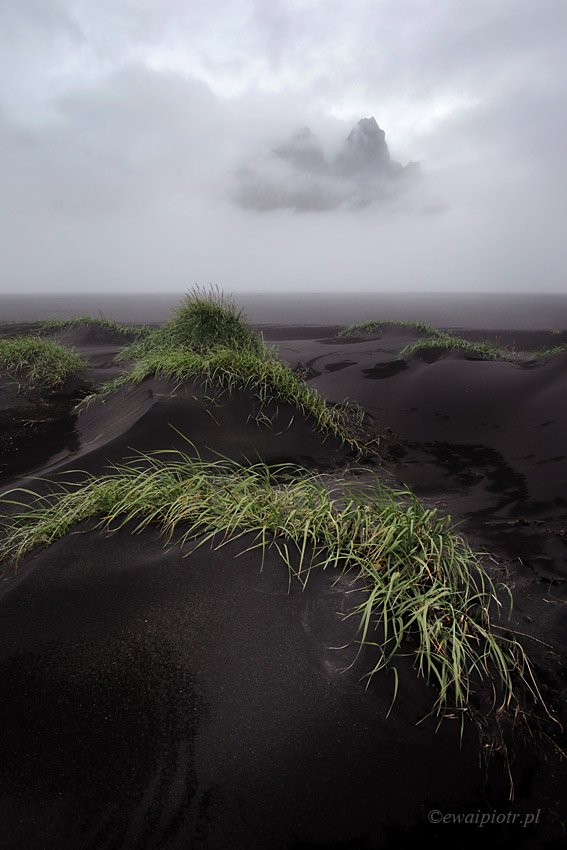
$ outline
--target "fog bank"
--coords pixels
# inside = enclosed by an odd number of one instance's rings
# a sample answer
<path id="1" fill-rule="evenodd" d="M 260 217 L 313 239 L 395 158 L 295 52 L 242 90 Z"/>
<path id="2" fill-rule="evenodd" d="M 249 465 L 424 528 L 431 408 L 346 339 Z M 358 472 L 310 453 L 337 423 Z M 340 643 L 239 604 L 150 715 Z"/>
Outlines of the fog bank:
<path id="1" fill-rule="evenodd" d="M 430 8 L 415 0 L 376 4 L 265 2 L 190 4 L 167 0 L 158 11 L 151 2 L 64 0 L 48 6 L 29 0 L 7 0 L 0 11 L 0 183 L 1 266 L 0 291 L 161 291 L 214 283 L 228 290 L 428 290 L 562 292 L 566 267 L 564 165 L 566 63 L 561 39 L 566 7 L 552 0 L 491 3 L 442 2 Z"/>

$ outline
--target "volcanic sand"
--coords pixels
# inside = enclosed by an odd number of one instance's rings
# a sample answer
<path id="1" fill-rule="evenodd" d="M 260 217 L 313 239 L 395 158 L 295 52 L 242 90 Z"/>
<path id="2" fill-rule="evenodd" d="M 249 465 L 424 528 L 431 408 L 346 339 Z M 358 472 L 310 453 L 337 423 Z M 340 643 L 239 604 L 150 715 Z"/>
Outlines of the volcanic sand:
<path id="1" fill-rule="evenodd" d="M 434 700 L 433 690 L 415 676 L 408 659 L 399 659 L 400 689 L 392 710 L 393 680 L 388 674 L 362 679 L 373 660 L 371 647 L 357 657 L 356 621 L 345 617 L 361 590 L 351 577 L 314 571 L 305 590 L 269 550 L 262 568 L 259 554 L 238 555 L 249 543 L 247 537 L 216 550 L 167 547 L 155 532 L 104 534 L 85 523 L 50 548 L 27 557 L 17 572 L 5 568 L 1 586 L 2 651 L 1 835 L 8 848 L 340 848 L 410 847 L 426 836 L 440 847 L 477 847 L 479 839 L 499 847 L 562 847 L 565 769 L 552 746 L 539 736 L 517 737 L 510 759 L 516 799 L 512 802 L 504 754 L 488 755 L 475 724 L 467 722 L 461 745 L 459 721 L 424 719 Z M 513 625 L 554 647 L 525 640 L 549 706 L 565 721 L 565 684 L 560 657 L 565 648 L 565 484 L 566 358 L 560 355 L 528 365 L 472 360 L 459 356 L 396 358 L 413 334 L 393 330 L 373 338 L 336 340 L 331 329 L 275 329 L 267 334 L 290 365 L 307 368 L 311 384 L 331 401 L 356 400 L 380 425 L 390 429 L 373 469 L 393 484 L 408 483 L 425 501 L 453 514 L 472 543 L 493 553 L 492 570 L 514 587 Z M 213 458 L 216 451 L 241 460 L 294 461 L 341 476 L 355 465 L 352 453 L 333 438 L 322 439 L 309 423 L 282 405 L 270 429 L 249 418 L 255 402 L 244 392 L 211 400 L 194 384 L 177 387 L 152 379 L 74 414 L 67 404 L 54 435 L 46 428 L 12 468 L 5 457 L 4 487 L 79 467 L 98 474 L 136 452 L 180 446 Z M 533 812 L 542 809 L 536 827 L 429 824 L 431 809 L 447 812 Z M 99 382 L 117 373 L 112 358 L 125 341 L 74 329 L 66 334 L 95 366 Z M 543 728 L 558 742 L 562 739 L 551 723 Z"/>

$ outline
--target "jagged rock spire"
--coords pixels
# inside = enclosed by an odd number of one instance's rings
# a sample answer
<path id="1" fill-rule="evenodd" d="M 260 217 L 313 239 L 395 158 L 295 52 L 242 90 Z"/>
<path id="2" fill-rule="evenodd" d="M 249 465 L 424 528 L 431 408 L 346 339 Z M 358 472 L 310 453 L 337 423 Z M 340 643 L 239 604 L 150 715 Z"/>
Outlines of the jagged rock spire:
<path id="1" fill-rule="evenodd" d="M 388 171 L 390 164 L 390 155 L 385 138 L 385 133 L 379 126 L 374 117 L 360 119 L 348 136 L 336 160 L 336 169 L 338 173 L 348 177 Z"/>

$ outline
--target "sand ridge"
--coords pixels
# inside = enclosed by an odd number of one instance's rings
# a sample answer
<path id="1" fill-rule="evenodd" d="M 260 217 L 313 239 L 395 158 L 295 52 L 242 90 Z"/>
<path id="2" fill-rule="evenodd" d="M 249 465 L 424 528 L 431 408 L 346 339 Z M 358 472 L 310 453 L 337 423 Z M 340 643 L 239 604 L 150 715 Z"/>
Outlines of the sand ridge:
<path id="1" fill-rule="evenodd" d="M 239 556 L 247 539 L 222 549 L 181 552 L 151 531 L 103 535 L 86 523 L 51 547 L 26 559 L 17 575 L 3 574 L 0 608 L 3 636 L 0 667 L 5 694 L 2 704 L 1 830 L 11 848 L 185 847 L 404 847 L 433 836 L 438 847 L 478 847 L 479 829 L 433 828 L 427 821 L 428 810 L 545 811 L 538 829 L 495 828 L 482 834 L 495 847 L 549 847 L 562 840 L 564 765 L 540 740 L 518 741 L 513 764 L 516 798 L 511 804 L 504 760 L 496 753 L 486 768 L 475 725 L 468 725 L 460 748 L 458 722 L 416 724 L 431 704 L 429 689 L 402 660 L 399 697 L 388 719 L 393 683 L 381 675 L 366 689 L 364 656 L 352 668 L 355 621 L 342 618 L 357 591 L 349 580 L 318 572 L 303 592 L 271 554 L 261 570 L 255 553 Z M 555 647 L 531 646 L 548 701 L 563 720 L 566 693 L 559 654 L 564 651 L 566 567 L 564 480 L 565 357 L 557 356 L 528 367 L 445 356 L 428 363 L 415 357 L 398 367 L 397 353 L 409 339 L 407 332 L 357 341 L 336 339 L 326 327 L 320 334 L 278 331 L 273 342 L 291 366 L 311 369 L 310 383 L 331 401 L 353 398 L 393 433 L 374 469 L 452 513 L 473 541 L 493 553 L 495 573 L 512 581 L 515 597 L 514 625 Z M 270 462 L 289 459 L 339 474 L 356 464 L 351 454 L 329 437 L 325 441 L 305 423 L 280 408 L 272 429 L 250 419 L 250 397 L 241 393 L 212 402 L 193 384 L 177 387 L 153 378 L 64 418 L 72 436 L 65 448 L 47 434 L 41 450 L 5 477 L 5 487 L 36 475 L 80 468 L 97 474 L 135 452 L 184 445 L 175 428 L 185 434 L 203 455 L 259 456 Z M 97 340 L 74 338 L 96 359 Z M 100 340 L 102 363 L 109 340 Z"/>

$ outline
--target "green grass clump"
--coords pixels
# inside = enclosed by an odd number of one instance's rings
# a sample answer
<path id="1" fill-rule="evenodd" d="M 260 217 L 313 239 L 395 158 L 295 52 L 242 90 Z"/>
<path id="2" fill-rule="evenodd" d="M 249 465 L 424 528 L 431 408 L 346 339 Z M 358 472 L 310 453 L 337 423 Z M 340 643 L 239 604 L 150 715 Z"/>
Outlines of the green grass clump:
<path id="1" fill-rule="evenodd" d="M 87 365 L 77 353 L 56 343 L 31 336 L 0 339 L 0 370 L 16 380 L 25 380 L 29 387 L 56 390 L 70 377 L 87 373 Z"/>
<path id="2" fill-rule="evenodd" d="M 132 367 L 117 379 L 103 386 L 94 394 L 85 399 L 83 405 L 97 399 L 104 400 L 121 386 L 134 385 L 148 378 L 157 377 L 180 383 L 190 380 L 200 381 L 206 388 L 215 388 L 232 392 L 238 388 L 249 389 L 263 406 L 270 402 L 291 404 L 302 415 L 312 417 L 318 430 L 337 437 L 357 451 L 362 451 L 362 446 L 354 431 L 361 423 L 360 410 L 354 418 L 351 407 L 345 404 L 331 406 L 264 343 L 263 339 L 246 326 L 242 312 L 216 291 L 206 292 L 194 288 L 176 309 L 171 319 L 160 328 L 125 349 L 119 359 L 135 362 Z"/>
<path id="3" fill-rule="evenodd" d="M 383 328 L 392 327 L 406 327 L 415 330 L 428 336 L 437 336 L 443 333 L 439 330 L 422 322 L 406 321 L 380 320 L 374 320 L 366 322 L 350 325 L 339 332 L 338 337 L 344 337 L 362 335 L 368 335 L 380 332 Z"/>
<path id="4" fill-rule="evenodd" d="M 180 384 L 191 379 L 198 380 L 206 389 L 215 388 L 232 392 L 239 388 L 249 390 L 258 400 L 261 408 L 270 402 L 288 403 L 294 407 L 300 415 L 313 418 L 317 430 L 335 436 L 358 452 L 362 452 L 363 446 L 353 432 L 353 426 L 361 424 L 360 410 L 355 417 L 350 405 L 344 404 L 330 405 L 284 362 L 267 354 L 261 357 L 249 350 L 236 350 L 228 348 L 214 348 L 203 353 L 187 349 L 158 350 L 148 353 L 137 361 L 131 370 L 103 387 L 97 392 L 84 400 L 83 404 L 88 404 L 96 399 L 103 400 L 122 386 L 135 385 L 148 378 L 157 377 Z"/>
<path id="5" fill-rule="evenodd" d="M 85 519 L 100 518 L 99 527 L 116 531 L 130 522 L 135 532 L 155 523 L 168 541 L 201 546 L 209 540 L 219 547 L 246 534 L 254 535 L 246 550 L 275 551 L 293 575 L 305 584 L 313 568 L 333 568 L 358 577 L 362 599 L 352 613 L 360 618 L 357 639 L 362 646 L 372 646 L 377 658 L 368 675 L 393 665 L 396 685 L 395 657 L 399 652 L 413 657 L 417 673 L 437 687 L 436 709 L 465 709 L 476 687 L 487 679 L 503 707 L 514 703 L 518 677 L 537 693 L 523 649 L 512 637 L 491 627 L 490 611 L 496 602 L 496 589 L 478 557 L 450 527 L 450 520 L 422 506 L 409 491 L 391 492 L 377 480 L 363 493 L 344 482 L 287 464 L 271 468 L 262 463 L 247 467 L 226 459 L 208 463 L 173 450 L 144 455 L 129 464 L 113 468 L 111 474 L 61 486 L 45 497 L 23 493 L 23 503 L 16 499 L 17 490 L 3 497 L 11 512 L 5 518 L 0 557 L 14 563 L 38 546 L 48 546 Z"/>
<path id="6" fill-rule="evenodd" d="M 266 347 L 261 337 L 254 333 L 245 323 L 243 312 L 238 310 L 223 294 L 215 290 L 209 291 L 193 288 L 175 309 L 171 318 L 161 327 L 154 331 L 141 341 L 131 346 L 123 352 L 121 359 L 135 359 L 151 353 L 175 350 L 188 350 L 203 353 L 219 348 L 252 353 L 259 357 L 264 356 Z"/>
<path id="7" fill-rule="evenodd" d="M 85 315 L 74 317 L 70 319 L 57 319 L 53 318 L 40 321 L 36 325 L 38 333 L 44 334 L 75 327 L 92 326 L 107 329 L 115 332 L 129 339 L 138 339 L 148 335 L 152 330 L 146 326 L 140 325 L 130 325 L 119 323 L 112 319 L 106 318 L 102 313 L 96 317 Z"/>
<path id="8" fill-rule="evenodd" d="M 516 360 L 515 352 L 495 346 L 487 342 L 473 342 L 448 333 L 429 325 L 420 322 L 403 321 L 377 320 L 351 325 L 341 331 L 338 336 L 343 337 L 376 333 L 387 327 L 398 326 L 411 328 L 425 336 L 405 346 L 398 354 L 398 358 L 405 358 L 417 351 L 438 348 L 448 350 L 460 350 L 484 359 L 495 360 Z"/>
<path id="9" fill-rule="evenodd" d="M 474 342 L 458 337 L 447 334 L 420 339 L 407 345 L 399 352 L 398 357 L 403 359 L 420 350 L 435 349 L 458 350 L 489 360 L 515 360 L 514 352 L 509 350 L 497 347 L 487 342 Z"/>

